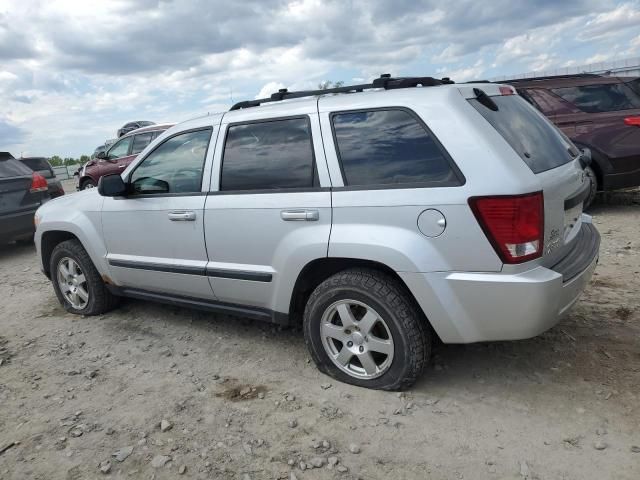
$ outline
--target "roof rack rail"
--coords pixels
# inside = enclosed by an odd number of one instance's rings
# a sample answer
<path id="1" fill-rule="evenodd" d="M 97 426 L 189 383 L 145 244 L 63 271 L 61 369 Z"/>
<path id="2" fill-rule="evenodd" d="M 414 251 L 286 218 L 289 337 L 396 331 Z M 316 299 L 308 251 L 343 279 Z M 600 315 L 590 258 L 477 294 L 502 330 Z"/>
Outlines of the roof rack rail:
<path id="1" fill-rule="evenodd" d="M 507 79 L 499 81 L 495 81 L 494 83 L 504 83 L 523 82 L 532 81 L 553 79 L 574 78 L 583 78 L 600 77 L 601 75 L 593 73 L 581 73 L 579 74 L 553 75 L 535 77 L 521 78 Z"/>
<path id="2" fill-rule="evenodd" d="M 432 77 L 402 77 L 394 78 L 389 74 L 383 74 L 378 78 L 374 79 L 372 83 L 336 87 L 332 88 L 324 89 L 301 91 L 294 91 L 290 92 L 285 88 L 273 93 L 270 97 L 261 99 L 242 101 L 235 104 L 230 108 L 230 111 L 259 106 L 264 103 L 274 102 L 289 99 L 339 93 L 352 93 L 361 92 L 368 89 L 383 89 L 388 90 L 392 89 L 409 88 L 420 86 L 427 87 L 455 83 L 447 77 L 441 79 L 437 79 Z"/>

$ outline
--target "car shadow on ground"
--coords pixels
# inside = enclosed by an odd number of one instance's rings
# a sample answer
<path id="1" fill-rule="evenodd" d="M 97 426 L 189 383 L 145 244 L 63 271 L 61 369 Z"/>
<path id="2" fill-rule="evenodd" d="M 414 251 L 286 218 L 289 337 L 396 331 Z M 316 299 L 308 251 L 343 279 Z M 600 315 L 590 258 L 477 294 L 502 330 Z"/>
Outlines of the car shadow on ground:
<path id="1" fill-rule="evenodd" d="M 0 262 L 6 258 L 16 255 L 21 255 L 26 253 L 32 251 L 35 256 L 35 244 L 31 243 L 13 242 L 15 243 L 0 244 Z"/>

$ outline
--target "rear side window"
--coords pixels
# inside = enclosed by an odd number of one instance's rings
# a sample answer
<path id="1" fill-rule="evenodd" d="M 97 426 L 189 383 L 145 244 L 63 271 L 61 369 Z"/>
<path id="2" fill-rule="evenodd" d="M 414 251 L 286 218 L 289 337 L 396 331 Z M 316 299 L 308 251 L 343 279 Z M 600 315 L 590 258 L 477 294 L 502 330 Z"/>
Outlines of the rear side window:
<path id="1" fill-rule="evenodd" d="M 151 132 L 144 133 L 138 134 L 134 136 L 133 144 L 131 152 L 132 155 L 140 153 L 151 141 L 153 137 L 153 133 Z"/>
<path id="2" fill-rule="evenodd" d="M 32 175 L 33 171 L 28 167 L 23 164 L 19 161 L 11 158 L 7 158 L 9 159 L 0 160 L 0 178 L 4 178 L 15 177 L 19 176 Z"/>
<path id="3" fill-rule="evenodd" d="M 469 99 L 470 103 L 500 134 L 530 168 L 535 174 L 558 167 L 571 161 L 579 153 L 575 146 L 565 137 L 541 114 L 518 95 L 490 97 L 497 107 L 497 111 L 492 110 L 475 99 Z"/>
<path id="4" fill-rule="evenodd" d="M 628 85 L 623 83 L 616 84 L 593 85 L 559 88 L 552 89 L 553 92 L 562 98 L 573 104 L 581 110 L 588 113 L 596 113 L 640 108 L 640 95 Z"/>
<path id="5" fill-rule="evenodd" d="M 345 184 L 351 186 L 376 185 L 395 185 L 420 183 L 453 184 L 457 185 L 461 183 L 453 171 L 447 155 L 432 135 L 414 115 L 400 108 L 338 113 L 331 114 L 332 124 Z"/>
<path id="6" fill-rule="evenodd" d="M 232 125 L 228 129 L 223 156 L 220 186 L 220 190 L 251 190 L 305 188 L 314 187 L 315 165 L 309 119 L 300 117 L 287 119 Z"/>

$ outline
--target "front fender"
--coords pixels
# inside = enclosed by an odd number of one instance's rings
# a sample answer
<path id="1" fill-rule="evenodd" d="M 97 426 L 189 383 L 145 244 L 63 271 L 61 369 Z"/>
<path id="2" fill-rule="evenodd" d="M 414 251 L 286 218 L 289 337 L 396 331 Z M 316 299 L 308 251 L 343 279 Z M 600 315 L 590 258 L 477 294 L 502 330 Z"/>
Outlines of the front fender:
<path id="1" fill-rule="evenodd" d="M 43 262 L 43 255 L 42 242 L 47 233 L 54 232 L 65 232 L 73 235 L 78 238 L 89 255 L 100 274 L 108 274 L 108 268 L 106 262 L 106 247 L 103 240 L 101 220 L 101 214 L 103 199 L 96 190 L 92 189 L 63 196 L 46 203 L 36 213 L 39 222 L 35 234 L 34 239 L 41 267 L 44 271 L 47 267 Z"/>

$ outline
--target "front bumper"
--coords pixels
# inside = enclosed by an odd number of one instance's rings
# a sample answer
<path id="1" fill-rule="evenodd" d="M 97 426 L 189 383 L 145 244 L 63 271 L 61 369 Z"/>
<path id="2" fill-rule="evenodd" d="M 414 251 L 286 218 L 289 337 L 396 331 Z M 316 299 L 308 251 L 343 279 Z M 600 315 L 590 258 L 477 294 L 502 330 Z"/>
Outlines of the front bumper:
<path id="1" fill-rule="evenodd" d="M 399 273 L 415 297 L 442 341 L 446 343 L 467 343 L 483 341 L 512 340 L 528 338 L 538 335 L 555 325 L 577 300 L 592 276 L 597 263 L 600 237 L 594 226 L 583 223 L 578 241 L 566 257 L 555 266 L 550 268 L 538 266 L 519 274 L 442 272 L 426 273 Z"/>

